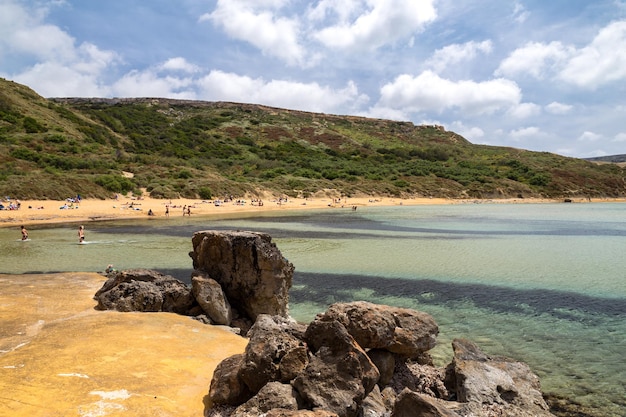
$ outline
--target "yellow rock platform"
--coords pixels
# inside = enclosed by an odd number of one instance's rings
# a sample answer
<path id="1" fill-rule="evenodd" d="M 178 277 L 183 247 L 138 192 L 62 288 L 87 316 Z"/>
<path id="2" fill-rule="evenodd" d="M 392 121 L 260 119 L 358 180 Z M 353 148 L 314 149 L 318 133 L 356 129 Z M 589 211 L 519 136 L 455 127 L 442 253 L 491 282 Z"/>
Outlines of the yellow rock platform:
<path id="1" fill-rule="evenodd" d="M 189 318 L 168 313 L 124 313 L 94 310 L 96 302 L 91 298 L 104 282 L 104 277 L 91 273 L 64 273 L 40 275 L 0 275 L 0 416 L 58 416 L 99 417 L 103 416 L 202 417 L 209 386 L 214 369 L 221 360 L 245 349 L 246 340 L 223 328 L 205 325 Z"/>

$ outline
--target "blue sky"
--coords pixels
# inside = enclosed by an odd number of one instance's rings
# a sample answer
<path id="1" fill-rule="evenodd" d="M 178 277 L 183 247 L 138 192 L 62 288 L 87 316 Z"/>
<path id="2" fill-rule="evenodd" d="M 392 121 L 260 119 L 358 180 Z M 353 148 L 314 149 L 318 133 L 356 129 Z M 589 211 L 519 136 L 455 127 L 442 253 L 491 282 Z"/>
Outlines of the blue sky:
<path id="1" fill-rule="evenodd" d="M 626 0 L 470 0 L 462 2 L 452 0 L 107 0 L 0 0 L 0 77 L 26 84 L 45 97 L 162 97 L 251 103 L 333 114 L 346 114 L 442 125 L 476 143 L 552 152 L 568 156 L 583 157 L 626 154 Z"/>

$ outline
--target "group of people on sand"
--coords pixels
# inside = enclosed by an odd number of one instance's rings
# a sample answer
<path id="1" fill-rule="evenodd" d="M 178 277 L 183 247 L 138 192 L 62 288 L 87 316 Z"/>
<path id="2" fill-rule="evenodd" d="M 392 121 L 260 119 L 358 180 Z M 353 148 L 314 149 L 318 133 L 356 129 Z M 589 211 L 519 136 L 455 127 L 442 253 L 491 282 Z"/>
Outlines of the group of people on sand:
<path id="1" fill-rule="evenodd" d="M 80 224 L 78 231 L 78 233 L 79 243 L 83 243 L 85 241 L 85 237 L 84 226 Z M 21 240 L 25 241 L 29 239 L 28 231 L 24 225 L 22 225 L 21 228 Z"/>

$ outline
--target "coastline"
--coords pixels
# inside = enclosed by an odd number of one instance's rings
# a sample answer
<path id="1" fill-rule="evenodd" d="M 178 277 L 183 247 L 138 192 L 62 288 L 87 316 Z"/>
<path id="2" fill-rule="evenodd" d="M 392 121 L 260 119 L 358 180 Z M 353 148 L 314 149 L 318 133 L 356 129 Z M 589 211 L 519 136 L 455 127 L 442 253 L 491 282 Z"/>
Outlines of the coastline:
<path id="1" fill-rule="evenodd" d="M 488 203 L 507 204 L 561 203 L 563 199 L 482 199 L 418 198 L 363 197 L 342 198 L 338 202 L 329 197 L 321 198 L 290 198 L 286 200 L 271 198 L 263 201 L 263 205 L 246 200 L 239 204 L 235 201 L 222 202 L 218 205 L 213 201 L 206 201 L 198 199 L 175 199 L 169 200 L 146 197 L 141 198 L 119 197 L 119 199 L 100 200 L 96 199 L 84 199 L 79 203 L 54 200 L 21 200 L 19 210 L 0 210 L 0 227 L 5 228 L 46 224 L 75 223 L 111 220 L 124 220 L 142 218 L 167 219 L 166 208 L 169 204 L 169 217 L 183 217 L 183 207 L 191 207 L 191 216 L 195 217 L 228 214 L 248 213 L 284 210 L 347 209 L 382 206 L 464 204 Z M 589 200 L 581 198 L 571 200 L 576 203 L 626 201 L 622 199 L 597 199 Z M 151 209 L 153 216 L 147 215 Z"/>

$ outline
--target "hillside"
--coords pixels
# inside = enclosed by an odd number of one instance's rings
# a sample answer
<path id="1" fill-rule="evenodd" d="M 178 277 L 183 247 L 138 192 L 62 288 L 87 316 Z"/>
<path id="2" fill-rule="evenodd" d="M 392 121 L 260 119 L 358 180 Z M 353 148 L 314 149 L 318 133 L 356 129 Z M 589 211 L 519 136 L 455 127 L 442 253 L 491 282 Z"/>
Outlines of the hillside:
<path id="1" fill-rule="evenodd" d="M 188 197 L 208 199 L 219 196 L 252 197 L 264 193 L 306 196 L 319 193 L 334 195 L 422 196 L 487 198 L 524 197 L 621 197 L 626 195 L 623 169 L 613 164 L 602 164 L 546 153 L 472 144 L 462 137 L 439 126 L 416 126 L 411 123 L 347 116 L 338 116 L 295 111 L 250 104 L 190 101 L 154 98 L 122 99 L 45 99 L 23 85 L 0 78 L 0 194 L 23 198 L 63 198 L 77 194 L 87 197 L 104 198 L 116 193 L 137 192 L 143 188 L 156 198 Z"/>

